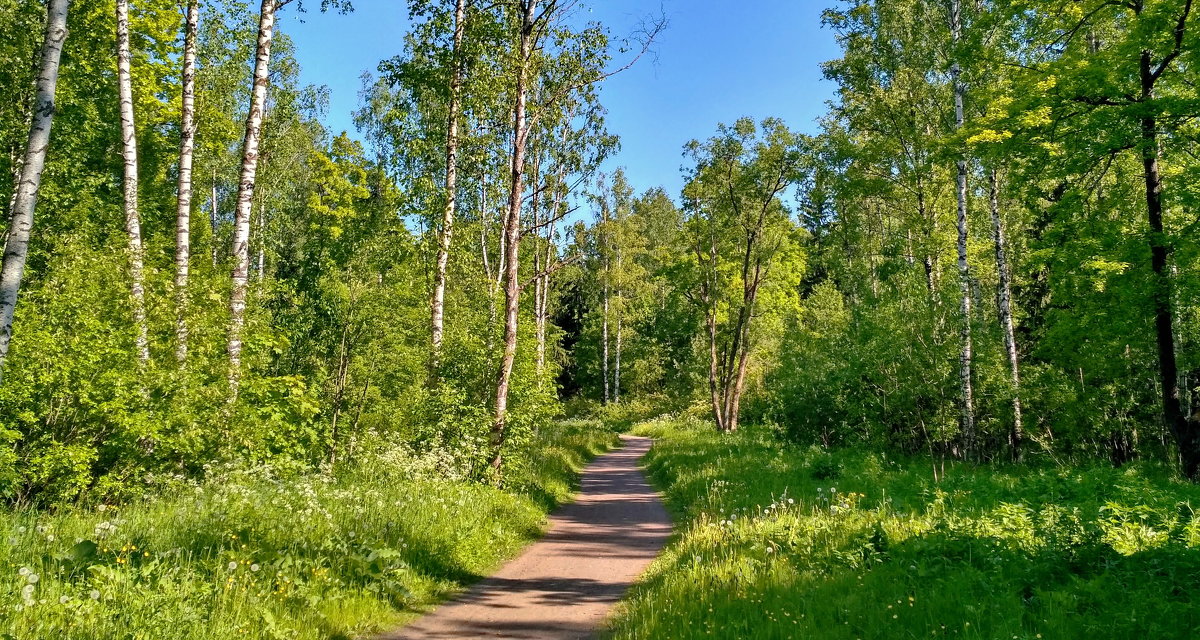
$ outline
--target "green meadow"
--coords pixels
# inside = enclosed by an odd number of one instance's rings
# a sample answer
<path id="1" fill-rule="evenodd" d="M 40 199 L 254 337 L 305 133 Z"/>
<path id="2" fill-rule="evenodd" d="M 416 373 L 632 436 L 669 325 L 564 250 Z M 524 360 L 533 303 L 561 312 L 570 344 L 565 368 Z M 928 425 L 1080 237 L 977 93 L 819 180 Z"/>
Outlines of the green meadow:
<path id="1" fill-rule="evenodd" d="M 1166 467 L 1148 463 L 1124 467 L 978 466 L 947 462 L 935 481 L 931 460 L 857 450 L 833 450 L 786 445 L 761 428 L 721 435 L 704 423 L 661 418 L 638 426 L 635 432 L 659 438 L 646 461 L 653 480 L 662 490 L 677 520 L 677 537 L 645 577 L 612 623 L 612 639 L 673 638 L 910 638 L 1049 639 L 1072 638 L 1195 638 L 1200 632 L 1200 525 L 1200 487 L 1180 481 Z"/>
<path id="2" fill-rule="evenodd" d="M 518 468 L 501 489 L 473 481 L 447 479 L 434 461 L 402 450 L 368 459 L 338 474 L 280 477 L 266 467 L 218 472 L 212 480 L 118 507 L 99 504 L 58 510 L 6 510 L 0 516 L 0 611 L 1 638 L 124 639 L 314 639 L 362 637 L 399 624 L 487 573 L 542 533 L 545 513 L 569 497 L 579 469 L 589 458 L 614 446 L 616 434 L 594 422 L 575 421 L 542 429 L 525 465 Z"/>

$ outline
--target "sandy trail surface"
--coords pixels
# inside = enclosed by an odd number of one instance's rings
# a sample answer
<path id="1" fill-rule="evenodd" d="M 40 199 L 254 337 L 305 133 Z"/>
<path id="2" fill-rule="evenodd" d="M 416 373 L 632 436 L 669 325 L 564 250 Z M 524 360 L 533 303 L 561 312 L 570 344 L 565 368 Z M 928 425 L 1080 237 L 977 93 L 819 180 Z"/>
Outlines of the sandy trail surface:
<path id="1" fill-rule="evenodd" d="M 381 636 L 383 640 L 498 638 L 553 640 L 588 638 L 601 626 L 608 612 L 660 551 L 671 532 L 671 523 L 659 496 L 647 482 L 637 463 L 652 443 L 648 438 L 622 436 L 624 447 L 595 459 L 584 472 L 576 501 L 552 514 L 548 533 L 494 575 L 479 582 L 461 596 L 395 632 Z"/>

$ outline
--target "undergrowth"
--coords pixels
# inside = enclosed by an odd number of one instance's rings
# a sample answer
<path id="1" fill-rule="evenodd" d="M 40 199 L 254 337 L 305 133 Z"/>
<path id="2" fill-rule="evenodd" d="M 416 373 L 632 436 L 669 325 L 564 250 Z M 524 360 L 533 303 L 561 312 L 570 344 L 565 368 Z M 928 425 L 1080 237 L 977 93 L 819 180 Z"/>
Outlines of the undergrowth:
<path id="1" fill-rule="evenodd" d="M 1200 638 L 1200 517 L 1192 509 L 1200 503 L 1200 487 L 1176 480 L 1168 470 L 1153 466 L 1036 467 L 948 465 L 937 483 L 928 459 L 897 459 L 880 453 L 785 446 L 762 430 L 720 436 L 706 423 L 663 419 L 641 425 L 636 431 L 658 439 L 647 459 L 649 471 L 676 515 L 678 536 L 627 600 L 611 624 L 612 638 L 985 638 L 989 639 L 1136 638 Z"/>
<path id="2" fill-rule="evenodd" d="M 508 479 L 504 490 L 439 474 L 431 461 L 393 452 L 337 474 L 282 478 L 265 468 L 216 471 L 209 480 L 132 504 L 79 506 L 54 513 L 29 510 L 0 512 L 0 533 L 7 541 L 0 548 L 0 637 L 17 639 L 202 638 L 311 639 L 359 637 L 395 625 L 485 574 L 542 532 L 545 512 L 569 497 L 579 469 L 590 457 L 615 445 L 615 433 L 596 422 L 575 421 L 557 424 L 534 437 L 528 463 Z"/>

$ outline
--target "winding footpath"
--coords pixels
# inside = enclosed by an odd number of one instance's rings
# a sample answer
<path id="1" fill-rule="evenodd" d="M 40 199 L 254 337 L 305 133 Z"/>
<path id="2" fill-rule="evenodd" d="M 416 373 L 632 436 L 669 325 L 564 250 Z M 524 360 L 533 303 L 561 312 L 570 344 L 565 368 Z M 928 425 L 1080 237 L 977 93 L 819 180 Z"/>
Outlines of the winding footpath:
<path id="1" fill-rule="evenodd" d="M 648 438 L 622 436 L 623 448 L 597 458 L 585 469 L 576 501 L 552 514 L 547 534 L 490 578 L 485 578 L 459 597 L 406 627 L 382 636 L 381 640 L 492 638 L 556 640 L 588 638 L 600 627 L 609 611 L 662 548 L 671 532 L 671 523 L 659 496 L 647 482 L 637 463 L 652 443 Z"/>

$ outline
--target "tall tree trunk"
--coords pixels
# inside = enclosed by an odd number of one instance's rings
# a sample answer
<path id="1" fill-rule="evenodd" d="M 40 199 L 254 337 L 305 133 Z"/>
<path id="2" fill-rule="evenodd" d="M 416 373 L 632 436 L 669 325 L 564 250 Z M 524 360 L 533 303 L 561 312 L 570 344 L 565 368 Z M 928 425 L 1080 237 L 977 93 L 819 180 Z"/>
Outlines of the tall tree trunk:
<path id="1" fill-rule="evenodd" d="M 718 431 L 724 432 L 726 428 L 726 413 L 720 381 L 720 368 L 718 351 L 718 342 L 715 311 L 712 307 L 711 302 L 706 301 L 706 326 L 708 334 L 709 348 L 709 383 L 710 399 L 716 424 Z"/>
<path id="2" fill-rule="evenodd" d="M 619 308 L 618 309 L 615 343 L 614 374 L 613 377 L 613 400 L 614 404 L 620 404 L 621 382 L 621 364 L 623 329 L 623 323 Z M 618 300 L 620 299 L 618 293 Z"/>
<path id="3" fill-rule="evenodd" d="M 1164 230 L 1161 174 L 1159 163 L 1161 152 L 1158 138 L 1157 119 L 1152 113 L 1141 117 L 1141 152 L 1144 170 L 1145 196 L 1150 235 L 1151 260 L 1156 283 L 1153 293 L 1154 299 L 1156 342 L 1158 354 L 1163 417 L 1165 424 L 1176 441 L 1184 475 L 1193 480 L 1200 479 L 1200 424 L 1183 414 L 1178 383 L 1178 368 L 1175 350 L 1174 325 L 1172 302 L 1172 284 L 1168 263 L 1171 250 Z M 1151 102 L 1154 98 L 1157 76 L 1153 69 L 1151 52 L 1147 50 L 1141 52 L 1140 71 L 1142 90 L 1141 100 L 1143 104 Z"/>
<path id="4" fill-rule="evenodd" d="M 540 385 L 546 365 L 546 359 L 548 315 L 548 301 L 550 290 L 550 277 L 549 270 L 553 261 L 557 254 L 554 242 L 556 223 L 552 220 L 547 231 L 544 257 L 541 261 L 545 275 L 539 276 L 540 288 L 539 302 L 535 310 L 537 321 L 536 331 L 537 335 L 537 372 Z M 556 214 L 561 203 L 561 191 L 557 191 L 551 213 L 552 217 Z M 561 170 L 558 178 L 561 182 Z"/>
<path id="5" fill-rule="evenodd" d="M 607 269 L 605 269 L 605 282 L 602 292 L 603 299 L 602 304 L 602 364 L 603 386 L 603 403 L 608 404 L 611 398 L 610 383 L 610 351 L 609 347 L 610 343 L 609 326 L 610 307 L 609 292 L 607 281 Z"/>
<path id="6" fill-rule="evenodd" d="M 448 121 L 446 149 L 446 163 L 443 218 L 439 232 L 434 281 L 431 303 L 431 352 L 430 356 L 431 380 L 436 380 L 440 362 L 440 353 L 444 331 L 444 313 L 447 270 L 457 203 L 457 181 L 460 107 L 463 76 L 463 66 L 460 60 L 465 28 L 465 12 L 466 0 L 456 0 L 455 7 L 453 45 L 451 56 L 453 66 L 449 89 Z"/>
<path id="7" fill-rule="evenodd" d="M 335 383 L 333 408 L 331 423 L 329 450 L 328 458 L 331 466 L 336 465 L 338 460 L 339 420 L 343 405 L 348 374 L 348 368 L 350 360 L 350 347 L 349 342 L 350 326 L 353 311 L 343 326 L 339 350 L 338 363 L 334 383 Z"/>
<path id="8" fill-rule="evenodd" d="M 265 203 L 260 202 L 258 219 L 257 220 L 257 237 L 258 235 L 256 266 L 256 276 L 261 283 L 265 278 L 265 270 L 266 264 L 265 260 L 266 236 L 266 222 Z"/>
<path id="9" fill-rule="evenodd" d="M 925 238 L 927 246 L 923 261 L 927 290 L 936 302 L 937 286 L 935 268 L 935 258 L 931 252 L 933 247 L 928 246 L 932 241 L 934 234 L 931 224 L 928 223 Z M 928 217 L 924 187 L 918 182 L 917 198 L 918 208 L 918 215 L 923 224 L 927 223 Z"/>
<path id="10" fill-rule="evenodd" d="M 490 437 L 493 454 L 491 466 L 498 479 L 503 463 L 503 448 L 506 434 L 509 390 L 517 346 L 520 292 L 519 271 L 520 219 L 524 188 L 524 165 L 529 132 L 527 118 L 528 78 L 535 37 L 535 18 L 538 0 L 523 0 L 520 4 L 522 13 L 517 78 L 516 78 L 510 191 L 503 231 L 503 244 L 506 248 L 504 272 L 505 316 L 503 353 L 497 383 L 494 420 Z"/>
<path id="11" fill-rule="evenodd" d="M 143 248 L 138 201 L 138 158 L 131 75 L 131 59 L 128 8 L 128 0 L 116 0 L 118 88 L 120 106 L 120 119 L 124 168 L 124 209 L 129 255 L 131 304 L 136 332 L 135 344 L 140 367 L 144 368 L 149 361 L 148 330 L 146 320 L 144 283 Z"/>
<path id="12" fill-rule="evenodd" d="M 486 174 L 481 173 L 480 180 L 480 211 L 481 229 L 480 238 L 481 256 L 488 285 L 489 319 L 487 335 L 487 353 L 490 360 L 494 345 L 494 332 L 492 328 L 496 327 L 497 314 L 497 299 L 499 291 L 499 276 L 503 270 L 502 263 L 497 265 L 496 275 L 493 274 L 489 257 L 489 238 L 490 216 L 487 203 L 487 195 Z M 503 247 L 502 238 L 499 243 L 499 250 Z"/>
<path id="13" fill-rule="evenodd" d="M 621 281 L 618 280 L 615 295 L 617 301 L 616 310 L 616 321 L 615 354 L 613 384 L 613 402 L 618 405 L 620 401 L 621 375 L 621 365 L 624 301 L 621 289 Z M 621 245 L 620 228 L 618 228 L 618 238 L 614 248 L 616 256 L 616 270 L 617 278 L 621 279 L 623 260 Z M 615 220 L 618 224 L 622 219 L 619 209 L 613 213 L 616 214 Z"/>
<path id="14" fill-rule="evenodd" d="M 198 0 L 188 0 L 186 16 L 182 77 L 181 136 L 179 167 L 176 236 L 176 271 L 175 282 L 176 304 L 176 359 L 182 366 L 187 360 L 189 330 L 187 325 L 188 287 L 190 260 L 190 221 L 193 183 L 192 179 L 194 147 L 196 128 L 194 120 L 196 43 L 198 23 Z"/>
<path id="15" fill-rule="evenodd" d="M 210 206 L 211 247 L 211 256 L 213 268 L 218 265 L 219 251 L 218 240 L 217 242 L 219 223 L 218 200 L 218 195 L 217 172 L 214 167 L 213 172 Z"/>
<path id="16" fill-rule="evenodd" d="M 961 405 L 960 424 L 965 452 L 968 457 L 975 454 L 976 440 L 972 380 L 971 292 L 970 273 L 968 257 L 967 176 L 968 169 L 966 156 L 964 151 L 956 162 L 957 172 L 956 197 L 957 203 L 958 265 L 961 294 L 961 328 L 960 374 Z M 961 67 L 956 59 L 951 68 L 951 76 L 953 84 L 955 121 L 955 130 L 962 130 L 965 124 L 963 103 L 966 87 L 961 78 Z M 951 0 L 951 23 L 952 39 L 956 46 L 961 38 L 961 0 Z"/>
<path id="17" fill-rule="evenodd" d="M 50 138 L 51 125 L 55 111 L 55 94 L 63 45 L 67 35 L 67 16 L 70 0 L 49 0 L 45 33 L 36 85 L 35 104 L 20 177 L 16 185 L 7 240 L 4 248 L 3 263 L 0 267 L 0 377 L 10 348 L 16 302 L 28 254 L 28 245 Z"/>
<path id="18" fill-rule="evenodd" d="M 269 64 L 278 0 L 262 0 L 250 108 L 247 116 L 235 218 L 232 251 L 234 261 L 230 305 L 231 317 L 227 348 L 230 363 L 229 382 L 232 397 L 236 398 L 238 392 L 241 366 L 242 339 L 249 267 L 249 243 L 253 201 L 259 156 L 259 147 L 269 79 Z"/>
<path id="19" fill-rule="evenodd" d="M 1001 325 L 1013 389 L 1013 422 L 1009 437 L 1009 442 L 1014 460 L 1020 462 L 1022 455 L 1023 430 L 1020 385 L 1019 355 L 1016 344 L 1012 309 L 1011 276 L 1007 258 L 1005 232 L 999 208 L 999 180 L 998 171 L 993 168 L 989 175 L 989 189 L 994 245 L 998 278 L 997 291 L 999 320 Z"/>

